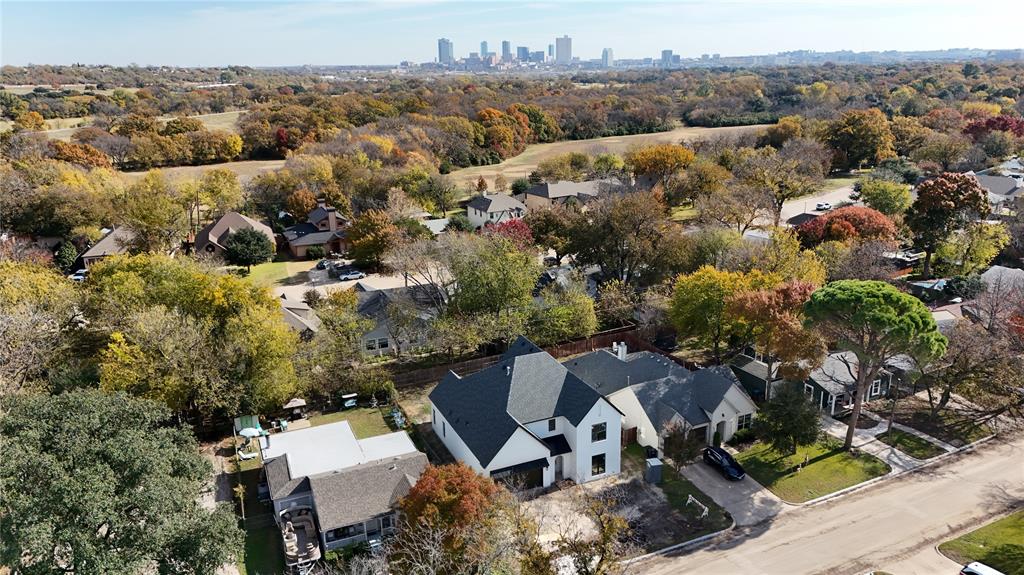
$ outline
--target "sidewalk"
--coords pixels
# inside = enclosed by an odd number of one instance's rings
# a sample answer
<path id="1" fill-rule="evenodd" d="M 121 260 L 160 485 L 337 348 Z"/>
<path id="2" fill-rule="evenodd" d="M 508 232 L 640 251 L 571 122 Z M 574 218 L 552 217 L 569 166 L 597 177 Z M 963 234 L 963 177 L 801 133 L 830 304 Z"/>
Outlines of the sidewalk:
<path id="1" fill-rule="evenodd" d="M 878 440 L 875 435 L 881 431 L 881 423 L 870 429 L 856 429 L 853 442 L 853 447 L 861 451 L 872 455 L 887 463 L 891 468 L 890 475 L 919 467 L 924 463 Z M 848 429 L 847 424 L 835 420 L 827 416 L 822 416 L 822 428 L 828 434 L 844 440 Z"/>
<path id="2" fill-rule="evenodd" d="M 894 421 L 893 428 L 915 436 L 925 440 L 941 448 L 947 452 L 956 451 L 956 447 L 924 433 L 918 430 Z M 882 426 L 887 426 L 888 422 L 876 413 L 863 409 L 862 414 L 876 421 Z M 868 431 L 878 430 L 877 426 Z"/>

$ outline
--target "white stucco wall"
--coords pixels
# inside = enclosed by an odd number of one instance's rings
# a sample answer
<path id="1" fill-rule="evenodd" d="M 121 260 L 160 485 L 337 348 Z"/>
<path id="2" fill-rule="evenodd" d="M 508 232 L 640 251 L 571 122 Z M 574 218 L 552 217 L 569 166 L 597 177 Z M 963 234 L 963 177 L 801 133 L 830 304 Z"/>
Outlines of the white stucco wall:
<path id="1" fill-rule="evenodd" d="M 738 418 L 741 415 L 756 413 L 756 405 L 745 394 L 734 385 L 726 393 L 722 401 L 712 414 L 710 432 L 712 438 L 720 422 L 724 422 L 721 438 L 722 443 L 727 441 L 737 432 Z"/>
<path id="2" fill-rule="evenodd" d="M 550 485 L 554 477 L 554 470 L 549 455 L 549 447 L 520 426 L 512 435 L 495 456 L 486 468 L 486 475 L 490 475 L 494 471 L 515 465 L 543 458 L 549 459 L 549 465 L 544 470 L 544 486 Z"/>
<path id="3" fill-rule="evenodd" d="M 433 429 L 435 433 L 441 440 L 454 458 L 466 464 L 482 474 L 485 471 L 476 457 L 464 442 L 448 423 L 441 412 L 431 402 Z"/>
<path id="4" fill-rule="evenodd" d="M 627 387 L 608 396 L 608 400 L 625 415 L 622 421 L 622 429 L 637 428 L 637 441 L 641 445 L 660 449 L 659 442 L 659 434 L 643 409 L 633 390 Z"/>

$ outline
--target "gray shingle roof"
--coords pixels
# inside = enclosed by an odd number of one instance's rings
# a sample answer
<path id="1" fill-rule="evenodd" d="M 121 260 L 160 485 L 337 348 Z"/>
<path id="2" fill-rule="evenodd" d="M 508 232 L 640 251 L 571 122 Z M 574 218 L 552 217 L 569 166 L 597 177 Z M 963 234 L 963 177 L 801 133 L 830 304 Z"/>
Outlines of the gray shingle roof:
<path id="1" fill-rule="evenodd" d="M 855 375 L 858 363 L 857 356 L 852 352 L 845 351 L 829 353 L 823 361 L 822 366 L 812 371 L 809 378 L 831 394 L 836 395 L 847 393 L 852 389 L 856 381 Z"/>
<path id="2" fill-rule="evenodd" d="M 399 500 L 407 494 L 427 465 L 427 458 L 423 453 L 415 452 L 375 463 L 363 465 L 332 473 L 318 475 L 309 478 L 309 484 L 314 500 L 321 529 L 325 531 L 358 523 L 386 513 L 393 509 Z"/>
<path id="3" fill-rule="evenodd" d="M 227 212 L 222 217 L 203 228 L 197 235 L 195 241 L 195 248 L 197 252 L 205 251 L 206 246 L 211 243 L 224 249 L 224 244 L 231 233 L 243 229 L 253 229 L 266 235 L 272 244 L 276 244 L 274 233 L 269 226 L 236 212 Z"/>
<path id="4" fill-rule="evenodd" d="M 286 456 L 280 456 L 264 460 L 264 471 L 266 475 L 270 495 L 272 499 L 278 499 L 286 497 L 294 493 L 309 491 L 308 478 L 304 476 L 292 479 Z"/>
<path id="5" fill-rule="evenodd" d="M 468 202 L 467 206 L 487 213 L 517 210 L 526 210 L 525 205 L 511 196 L 503 194 L 484 194 L 475 196 Z"/>
<path id="6" fill-rule="evenodd" d="M 561 181 L 552 183 L 548 182 L 538 184 L 527 189 L 526 194 L 551 199 L 574 197 L 586 202 L 606 191 L 611 191 L 622 186 L 614 180 L 592 180 L 583 182 Z"/>
<path id="7" fill-rule="evenodd" d="M 621 361 L 607 349 L 602 349 L 566 361 L 563 365 L 602 394 L 607 395 L 614 393 L 632 384 L 659 379 L 668 376 L 673 362 L 665 357 L 649 352 L 630 353 L 625 361 Z"/>
<path id="8" fill-rule="evenodd" d="M 723 401 L 726 393 L 735 385 L 735 381 L 713 370 L 705 369 L 692 372 L 680 366 L 675 366 L 667 377 L 630 386 L 644 410 L 654 425 L 660 428 L 671 419 L 673 413 L 677 413 L 691 426 L 697 426 L 709 423 L 709 416 Z"/>
<path id="9" fill-rule="evenodd" d="M 128 249 L 125 245 L 134 239 L 134 233 L 131 229 L 124 226 L 120 226 L 113 229 L 81 255 L 83 259 L 102 257 L 127 253 Z"/>
<path id="10" fill-rule="evenodd" d="M 451 371 L 429 395 L 431 401 L 483 466 L 487 466 L 513 433 L 523 424 L 560 416 L 565 418 L 573 425 L 578 424 L 602 396 L 547 353 L 542 351 L 524 338 L 520 338 L 498 364 L 462 379 Z"/>
<path id="11" fill-rule="evenodd" d="M 979 183 L 990 195 L 990 199 L 993 198 L 998 201 L 1003 201 L 1015 197 L 1021 190 L 1019 182 L 1013 178 L 1005 176 L 983 175 L 975 175 Z"/>

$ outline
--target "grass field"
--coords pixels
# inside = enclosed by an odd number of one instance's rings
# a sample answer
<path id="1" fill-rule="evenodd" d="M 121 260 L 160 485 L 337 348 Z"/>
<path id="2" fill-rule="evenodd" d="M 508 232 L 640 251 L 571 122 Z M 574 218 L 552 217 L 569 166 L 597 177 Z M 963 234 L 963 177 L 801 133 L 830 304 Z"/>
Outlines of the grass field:
<path id="1" fill-rule="evenodd" d="M 717 134 L 737 133 L 746 131 L 763 129 L 764 125 L 752 126 L 727 127 L 717 128 L 681 127 L 664 132 L 626 136 L 616 136 L 583 140 L 577 140 L 531 145 L 521 154 L 497 164 L 459 169 L 450 174 L 456 184 L 469 185 L 474 183 L 482 176 L 491 184 L 496 175 L 503 174 L 509 181 L 526 176 L 542 161 L 551 157 L 571 152 L 604 152 L 625 153 L 631 146 L 656 143 L 676 143 Z"/>
<path id="2" fill-rule="evenodd" d="M 75 130 L 92 124 L 92 116 L 84 116 L 86 117 L 49 119 L 45 120 L 46 129 L 42 131 L 48 138 L 58 140 L 69 141 Z M 246 111 L 232 111 L 228 112 L 196 115 L 192 117 L 199 119 L 208 130 L 223 130 L 233 132 L 237 131 L 236 123 L 238 119 Z M 0 120 L 0 132 L 12 129 L 13 122 L 6 120 Z M 160 121 L 165 122 L 173 117 L 161 117 Z"/>
<path id="3" fill-rule="evenodd" d="M 856 457 L 830 445 L 819 443 L 809 446 L 800 447 L 795 455 L 789 456 L 780 454 L 764 444 L 756 443 L 750 448 L 740 453 L 737 459 L 749 475 L 784 500 L 794 503 L 802 503 L 886 474 L 890 471 L 889 465 L 872 456 L 863 454 Z M 807 458 L 808 463 L 799 472 L 795 469 Z"/>
<path id="4" fill-rule="evenodd" d="M 244 160 L 238 161 L 198 166 L 184 166 L 161 168 L 162 172 L 173 180 L 183 180 L 199 178 L 204 172 L 213 169 L 226 169 L 235 173 L 243 184 L 247 182 L 257 175 L 281 168 L 284 164 L 285 160 Z M 121 172 L 130 181 L 143 178 L 147 171 Z"/>
<path id="5" fill-rule="evenodd" d="M 982 527 L 953 540 L 941 544 L 938 548 L 940 552 L 954 561 L 963 564 L 975 561 L 979 561 L 1008 575 L 1024 575 L 1024 509 L 1020 509 L 1007 517 Z"/>
<path id="6" fill-rule="evenodd" d="M 275 261 L 253 266 L 247 277 L 254 283 L 263 287 L 270 287 L 283 284 L 289 278 L 308 271 L 313 268 L 316 263 L 315 261 Z M 244 275 L 244 268 L 231 268 L 240 270 Z"/>
<path id="7" fill-rule="evenodd" d="M 893 429 L 891 439 L 889 433 L 884 431 L 875 436 L 878 440 L 899 450 L 917 459 L 922 460 L 928 459 L 945 453 L 945 450 L 924 439 L 897 429 Z"/>
<path id="8" fill-rule="evenodd" d="M 351 428 L 357 439 L 363 439 L 389 433 L 392 431 L 386 422 L 380 409 L 368 407 L 358 407 L 336 412 L 310 417 L 311 427 L 344 421 L 348 421 Z"/>
<path id="9" fill-rule="evenodd" d="M 53 85 L 6 85 L 0 91 L 6 91 L 18 95 L 24 95 L 32 92 L 35 87 L 44 87 L 49 89 L 53 89 Z M 98 94 L 110 95 L 117 89 L 123 90 L 127 92 L 136 92 L 140 88 L 130 87 L 118 88 L 99 90 L 91 90 Z M 85 91 L 86 84 L 62 84 L 59 89 L 65 89 L 79 91 Z"/>

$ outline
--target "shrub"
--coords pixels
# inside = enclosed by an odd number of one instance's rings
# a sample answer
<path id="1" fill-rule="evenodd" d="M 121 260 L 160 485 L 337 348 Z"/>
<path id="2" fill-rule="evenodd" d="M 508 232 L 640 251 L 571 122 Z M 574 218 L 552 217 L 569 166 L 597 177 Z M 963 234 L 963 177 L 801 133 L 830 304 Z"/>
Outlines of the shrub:
<path id="1" fill-rule="evenodd" d="M 313 246 L 308 248 L 306 254 L 307 259 L 311 260 L 315 260 L 322 259 L 326 254 L 325 249 L 321 246 Z"/>

